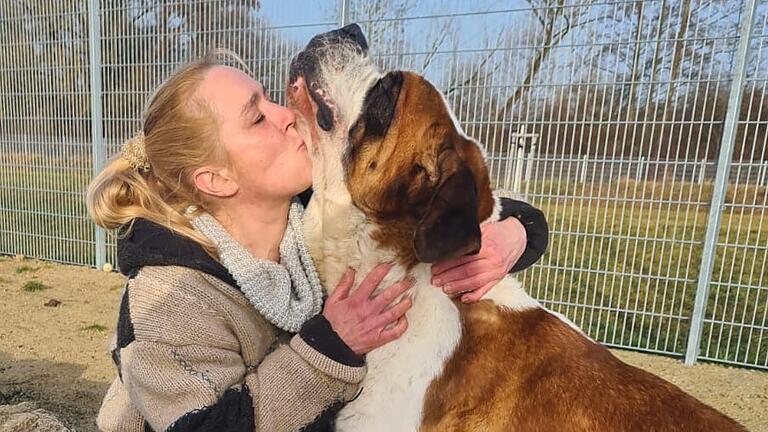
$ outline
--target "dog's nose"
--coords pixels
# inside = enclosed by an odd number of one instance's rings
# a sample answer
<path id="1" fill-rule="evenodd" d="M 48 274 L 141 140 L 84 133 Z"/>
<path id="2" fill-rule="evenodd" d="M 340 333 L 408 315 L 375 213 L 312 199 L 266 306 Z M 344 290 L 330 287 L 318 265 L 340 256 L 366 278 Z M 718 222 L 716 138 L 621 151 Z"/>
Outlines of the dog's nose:
<path id="1" fill-rule="evenodd" d="M 304 78 L 301 76 L 296 76 L 295 78 L 289 81 L 287 88 L 289 95 L 296 95 L 301 90 L 302 90 L 305 85 Z"/>
<path id="2" fill-rule="evenodd" d="M 300 110 L 307 110 L 309 106 L 308 112 L 311 112 L 311 105 L 306 84 L 302 76 L 298 76 L 293 82 L 289 82 L 286 87 L 287 99 L 290 106 L 298 108 Z"/>
<path id="3" fill-rule="evenodd" d="M 358 24 L 354 23 L 339 29 L 340 38 L 354 41 L 358 45 L 365 50 L 368 48 L 366 39 L 361 29 Z"/>

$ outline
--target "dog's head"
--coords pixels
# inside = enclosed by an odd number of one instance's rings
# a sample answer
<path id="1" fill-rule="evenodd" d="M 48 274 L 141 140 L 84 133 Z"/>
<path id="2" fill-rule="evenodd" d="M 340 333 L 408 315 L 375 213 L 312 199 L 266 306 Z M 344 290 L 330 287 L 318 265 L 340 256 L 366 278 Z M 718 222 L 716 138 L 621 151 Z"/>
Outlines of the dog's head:
<path id="1" fill-rule="evenodd" d="M 399 256 L 425 262 L 433 262 L 477 252 L 480 247 L 480 223 L 491 215 L 494 205 L 483 155 L 478 144 L 464 135 L 439 91 L 424 78 L 412 72 L 394 71 L 381 75 L 368 56 L 366 42 L 357 24 L 315 37 L 292 63 L 288 95 L 290 103 L 299 111 L 311 133 L 313 143 L 325 157 L 334 156 L 342 170 L 337 175 L 341 176 L 354 204 L 380 227 L 374 236 L 382 245 L 396 248 Z"/>

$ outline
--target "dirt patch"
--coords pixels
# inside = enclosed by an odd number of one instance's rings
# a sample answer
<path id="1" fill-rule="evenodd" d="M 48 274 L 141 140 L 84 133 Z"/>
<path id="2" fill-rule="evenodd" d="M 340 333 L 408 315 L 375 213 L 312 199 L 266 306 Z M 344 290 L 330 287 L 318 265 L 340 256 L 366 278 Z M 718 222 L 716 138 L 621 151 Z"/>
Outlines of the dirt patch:
<path id="1" fill-rule="evenodd" d="M 0 257 L 0 316 L 5 318 L 0 321 L 0 403 L 36 402 L 39 406 L 54 413 L 69 426 L 81 431 L 96 431 L 94 420 L 104 394 L 115 373 L 108 352 L 109 341 L 113 334 L 124 277 L 119 275 L 80 267 L 61 265 L 31 260 L 18 261 L 7 257 Z M 615 354 L 626 362 L 654 373 L 674 383 L 694 396 L 738 420 L 753 431 L 768 430 L 768 372 L 705 364 L 687 367 L 680 360 L 614 349 Z M 23 287 L 30 281 L 40 282 L 46 289 L 26 292 Z"/>
<path id="2" fill-rule="evenodd" d="M 121 275 L 79 267 L 62 265 L 30 260 L 19 261 L 6 257 L 0 257 L 0 329 L 0 391 L 8 403 L 35 401 L 38 406 L 54 413 L 69 426 L 81 431 L 96 431 L 94 419 L 102 398 L 115 372 L 108 355 L 108 344 L 114 330 L 123 280 Z M 25 290 L 24 286 L 35 286 L 35 281 L 46 288 L 39 290 Z M 45 306 L 51 299 L 61 302 L 56 306 Z"/>

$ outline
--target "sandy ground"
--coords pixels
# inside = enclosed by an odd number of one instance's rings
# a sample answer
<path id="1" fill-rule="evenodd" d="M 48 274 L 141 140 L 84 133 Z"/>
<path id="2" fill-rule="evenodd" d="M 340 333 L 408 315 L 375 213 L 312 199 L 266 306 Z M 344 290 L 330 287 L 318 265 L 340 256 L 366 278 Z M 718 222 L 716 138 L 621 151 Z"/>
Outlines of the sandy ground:
<path id="1" fill-rule="evenodd" d="M 102 397 L 115 373 L 107 349 L 114 327 L 123 280 L 122 276 L 90 269 L 0 256 L 0 370 L 0 403 L 15 403 L 30 400 L 55 413 L 65 422 L 79 431 L 95 431 L 94 419 Z M 689 368 L 676 359 L 617 350 L 615 354 L 625 361 L 654 373 L 678 385 L 689 393 L 740 421 L 752 431 L 768 431 L 768 372 L 726 367 L 713 364 L 702 364 Z M 22 288 L 29 281 L 41 282 L 47 288 L 29 293 Z M 44 306 L 51 298 L 62 302 L 58 307 Z"/>

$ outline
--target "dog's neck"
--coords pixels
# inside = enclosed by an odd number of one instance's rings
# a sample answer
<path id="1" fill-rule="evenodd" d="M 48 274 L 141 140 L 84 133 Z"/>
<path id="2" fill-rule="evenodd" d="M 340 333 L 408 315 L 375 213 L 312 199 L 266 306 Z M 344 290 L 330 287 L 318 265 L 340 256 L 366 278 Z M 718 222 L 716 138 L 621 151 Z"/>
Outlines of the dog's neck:
<path id="1" fill-rule="evenodd" d="M 324 287 L 331 292 L 348 268 L 356 268 L 358 276 L 357 284 L 377 263 L 395 261 L 394 253 L 382 247 L 373 239 L 372 234 L 376 227 L 353 203 L 351 196 L 344 182 L 344 175 L 341 154 L 334 154 L 342 151 L 344 146 L 336 144 L 316 146 L 310 150 L 313 161 L 313 194 L 304 216 L 304 232 L 308 247 Z M 400 271 L 391 271 L 392 276 L 404 274 L 404 269 Z"/>
<path id="2" fill-rule="evenodd" d="M 345 175 L 342 163 L 347 145 L 349 124 L 351 120 L 358 118 L 367 92 L 382 75 L 368 57 L 360 57 L 354 62 L 345 64 L 341 73 L 326 74 L 326 86 L 333 94 L 337 109 L 335 131 L 316 139 L 323 141 L 309 145 L 313 168 L 313 195 L 305 214 L 304 228 L 306 241 L 324 287 L 331 292 L 348 268 L 355 268 L 360 275 L 366 274 L 377 262 L 394 261 L 394 254 L 376 244 L 372 237 L 375 226 L 355 205 L 345 183 Z M 391 270 L 390 274 L 402 273 Z M 363 277 L 357 277 L 358 284 Z"/>

